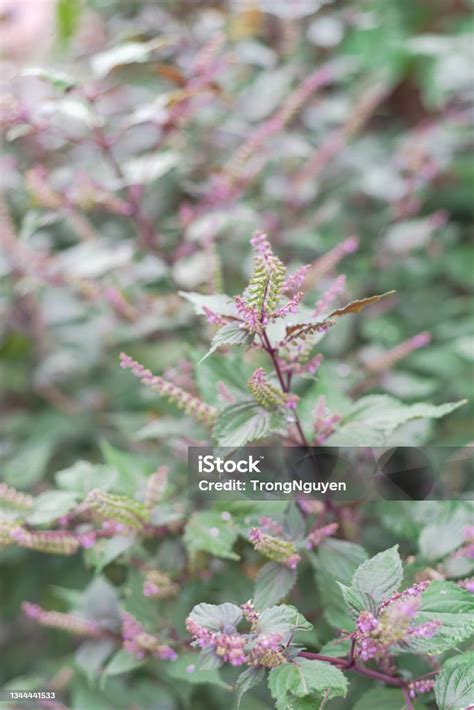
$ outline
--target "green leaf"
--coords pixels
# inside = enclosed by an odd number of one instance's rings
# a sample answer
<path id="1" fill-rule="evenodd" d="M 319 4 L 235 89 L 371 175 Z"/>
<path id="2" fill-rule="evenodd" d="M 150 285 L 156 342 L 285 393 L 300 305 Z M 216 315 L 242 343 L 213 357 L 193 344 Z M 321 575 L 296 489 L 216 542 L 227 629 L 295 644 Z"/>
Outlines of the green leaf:
<path id="1" fill-rule="evenodd" d="M 326 539 L 317 549 L 316 553 L 310 553 L 310 559 L 315 568 L 315 574 L 321 598 L 321 604 L 325 618 L 330 625 L 336 628 L 352 628 L 352 617 L 347 615 L 346 604 L 340 584 L 350 585 L 354 572 L 367 558 L 367 553 L 363 547 L 357 544 L 337 539 Z M 362 602 L 358 596 L 358 610 L 362 609 Z"/>
<path id="2" fill-rule="evenodd" d="M 137 157 L 123 163 L 122 168 L 125 180 L 120 180 L 120 187 L 128 185 L 138 185 L 150 183 L 158 179 L 166 174 L 179 164 L 179 156 L 174 151 L 164 151 L 159 153 L 154 152 Z"/>
<path id="3" fill-rule="evenodd" d="M 113 467 L 100 464 L 93 464 L 87 461 L 79 460 L 70 467 L 62 470 L 55 474 L 55 481 L 59 487 L 76 492 L 82 496 L 86 496 L 89 491 L 98 488 L 105 491 L 110 490 L 113 486 L 118 476 Z"/>
<path id="4" fill-rule="evenodd" d="M 322 572 L 323 576 L 329 574 L 339 581 L 345 584 L 350 584 L 353 575 L 356 570 L 363 562 L 367 560 L 368 555 L 365 549 L 359 544 L 337 539 L 328 539 L 318 546 L 314 562 L 318 569 Z"/>
<path id="5" fill-rule="evenodd" d="M 350 652 L 351 643 L 350 639 L 346 638 L 336 638 L 323 645 L 319 651 L 320 654 L 337 658 L 344 657 L 348 657 Z"/>
<path id="6" fill-rule="evenodd" d="M 231 447 L 244 445 L 248 442 L 265 437 L 271 433 L 286 428 L 285 412 L 280 409 L 269 411 L 261 407 L 253 401 L 246 401 L 228 407 L 221 412 L 214 427 L 213 435 L 219 445 Z"/>
<path id="7" fill-rule="evenodd" d="M 34 76 L 50 83 L 56 90 L 67 91 L 75 86 L 75 81 L 68 75 L 60 71 L 49 69 L 51 68 L 33 67 L 25 70 L 21 75 L 24 76 Z"/>
<path id="8" fill-rule="evenodd" d="M 212 340 L 210 349 L 201 359 L 198 364 L 200 364 L 209 356 L 222 345 L 234 345 L 248 347 L 251 345 L 254 339 L 255 335 L 241 328 L 239 323 L 235 322 L 231 322 L 223 326 L 217 331 Z"/>
<path id="9" fill-rule="evenodd" d="M 77 648 L 74 659 L 76 664 L 86 676 L 89 681 L 97 676 L 105 661 L 115 647 L 114 641 L 105 639 L 99 640 L 85 641 Z"/>
<path id="10" fill-rule="evenodd" d="M 465 404 L 466 400 L 438 405 L 419 403 L 407 405 L 388 395 L 370 395 L 357 401 L 343 419 L 336 432 L 327 439 L 327 445 L 382 446 L 393 434 L 397 428 L 406 423 L 415 419 L 437 419 L 445 416 Z"/>
<path id="11" fill-rule="evenodd" d="M 432 524 L 428 525 L 422 530 L 419 540 L 420 553 L 429 561 L 438 560 L 457 549 L 462 544 L 464 539 L 463 530 L 465 525 L 469 523 L 469 519 L 466 512 L 462 510 L 456 510 L 453 515 L 446 516 L 446 520 L 438 520 Z"/>
<path id="12" fill-rule="evenodd" d="M 66 42 L 72 38 L 77 29 L 81 13 L 81 4 L 80 0 L 58 0 L 56 6 L 56 20 L 58 36 L 61 42 Z"/>
<path id="13" fill-rule="evenodd" d="M 291 570 L 286 566 L 273 562 L 269 562 L 260 569 L 256 579 L 255 590 L 253 600 L 255 606 L 259 611 L 275 604 L 288 594 L 296 582 L 297 578 L 297 574 L 296 570 Z"/>
<path id="14" fill-rule="evenodd" d="M 338 582 L 338 586 L 342 594 L 344 602 L 352 618 L 356 619 L 361 611 L 367 606 L 372 609 L 372 605 L 359 593 L 350 587 Z"/>
<path id="15" fill-rule="evenodd" d="M 224 603 L 219 605 L 215 605 L 206 603 L 202 603 L 195 606 L 192 610 L 189 616 L 195 622 L 211 631 L 220 631 L 226 626 L 237 626 L 243 617 L 243 613 L 239 606 L 229 603 Z"/>
<path id="16" fill-rule="evenodd" d="M 441 621 L 441 626 L 432 638 L 411 638 L 407 645 L 409 650 L 418 653 L 439 653 L 453 648 L 463 641 L 471 637 L 474 633 L 474 595 L 453 582 L 443 581 L 435 581 L 421 594 L 421 604 L 420 609 L 416 616 L 416 625 L 432 621 Z"/>
<path id="17" fill-rule="evenodd" d="M 143 660 L 137 658 L 133 655 L 122 649 L 117 651 L 104 669 L 103 676 L 111 676 L 118 675 L 129 672 L 138 668 L 144 664 Z"/>
<path id="18" fill-rule="evenodd" d="M 397 591 L 401 583 L 403 576 L 403 572 L 401 560 L 398 551 L 398 545 L 376 555 L 363 563 L 355 572 L 352 579 L 352 591 L 359 595 L 364 602 L 369 610 L 375 611 L 380 603 Z"/>
<path id="19" fill-rule="evenodd" d="M 33 506 L 26 519 L 29 524 L 36 525 L 41 525 L 49 523 L 64 515 L 68 512 L 75 506 L 77 498 L 76 494 L 68 491 L 48 491 L 35 498 Z"/>
<path id="20" fill-rule="evenodd" d="M 236 401 L 248 397 L 247 379 L 251 376 L 253 369 L 248 363 L 242 361 L 241 356 L 236 352 L 228 352 L 225 357 L 213 358 L 203 361 L 195 370 L 195 376 L 200 395 L 202 400 L 209 404 L 222 408 L 223 404 L 222 400 L 219 394 L 218 383 L 223 383 Z"/>
<path id="21" fill-rule="evenodd" d="M 191 517 L 186 526 L 184 536 L 184 541 L 190 554 L 192 555 L 200 551 L 208 553 L 215 556 L 233 560 L 240 560 L 239 556 L 231 550 L 238 536 L 238 532 L 231 522 L 223 520 L 219 513 L 210 511 L 194 513 Z"/>
<path id="22" fill-rule="evenodd" d="M 235 700 L 236 710 L 239 710 L 243 695 L 252 688 L 260 684 L 265 676 L 265 670 L 262 668 L 247 668 L 244 672 L 239 675 L 235 685 Z"/>
<path id="23" fill-rule="evenodd" d="M 261 613 L 258 625 L 258 629 L 259 633 L 264 634 L 278 633 L 284 636 L 288 636 L 297 630 L 312 630 L 312 624 L 305 619 L 303 615 L 300 614 L 296 608 L 288 605 L 278 605 L 265 610 Z"/>
<path id="24" fill-rule="evenodd" d="M 122 554 L 131 548 L 136 542 L 135 536 L 131 535 L 116 535 L 108 539 L 100 540 L 92 547 L 86 550 L 84 554 L 86 562 L 94 568 L 96 572 L 100 572 L 109 564 L 118 558 Z"/>
<path id="25" fill-rule="evenodd" d="M 354 705 L 353 710 L 402 710 L 406 707 L 401 690 L 388 688 L 373 688 L 365 693 Z M 417 704 L 417 708 L 421 707 Z"/>
<path id="26" fill-rule="evenodd" d="M 297 658 L 293 663 L 285 663 L 271 670 L 268 679 L 269 688 L 273 698 L 281 702 L 292 696 L 300 698 L 313 694 L 323 694 L 329 690 L 328 697 L 345 696 L 347 689 L 347 680 L 341 671 L 328 663 L 301 658 Z"/>
<path id="27" fill-rule="evenodd" d="M 92 59 L 91 63 L 94 74 L 99 78 L 104 78 L 109 72 L 118 67 L 136 63 L 143 63 L 148 60 L 152 51 L 160 46 L 161 42 L 158 40 L 147 42 L 131 42 L 120 45 L 95 55 Z"/>
<path id="28" fill-rule="evenodd" d="M 10 485 L 20 488 L 24 488 L 33 484 L 42 478 L 49 460 L 53 451 L 54 446 L 52 441 L 44 439 L 42 440 L 34 440 L 25 444 L 19 452 L 4 465 L 2 473 L 4 481 Z"/>
<path id="29" fill-rule="evenodd" d="M 100 445 L 102 453 L 107 464 L 115 469 L 118 473 L 117 486 L 121 494 L 126 494 L 134 496 L 137 490 L 144 481 L 143 468 L 140 458 L 135 454 L 131 454 L 117 449 L 104 440 Z M 152 469 L 148 467 L 150 474 Z"/>
<path id="30" fill-rule="evenodd" d="M 199 657 L 194 653 L 187 653 L 179 656 L 177 660 L 170 664 L 166 664 L 166 671 L 169 676 L 174 679 L 197 685 L 202 684 L 212 684 L 227 689 L 231 688 L 222 679 L 217 670 L 203 670 L 199 666 Z"/>
<path id="31" fill-rule="evenodd" d="M 436 680 L 434 688 L 435 695 L 439 710 L 458 710 L 470 707 L 474 702 L 474 651 L 470 651 L 453 657 L 447 660 L 444 664 Z"/>

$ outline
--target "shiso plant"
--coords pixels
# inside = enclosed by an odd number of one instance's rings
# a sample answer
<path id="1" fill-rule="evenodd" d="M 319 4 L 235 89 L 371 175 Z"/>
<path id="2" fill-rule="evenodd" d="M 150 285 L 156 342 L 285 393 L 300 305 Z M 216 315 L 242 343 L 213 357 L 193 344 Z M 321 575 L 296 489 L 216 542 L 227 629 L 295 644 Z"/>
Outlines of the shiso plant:
<path id="1" fill-rule="evenodd" d="M 312 710 L 316 708 L 456 710 L 474 707 L 474 504 L 456 485 L 472 423 L 472 403 L 465 402 L 473 368 L 468 229 L 471 222 L 469 106 L 472 80 L 468 3 L 303 2 L 191 3 L 61 1 L 56 4 L 59 45 L 51 56 L 18 62 L 19 45 L 5 64 L 0 109 L 3 148 L 0 205 L 0 374 L 2 389 L 0 459 L 0 692 L 54 690 L 56 701 L 36 699 L 38 707 L 79 710 L 201 710 L 235 706 L 243 710 Z M 187 451 L 190 446 L 240 447 L 449 445 L 453 500 L 341 502 L 324 500 L 191 502 L 188 495 Z M 24 2 L 1 15 L 0 25 L 21 22 Z"/>

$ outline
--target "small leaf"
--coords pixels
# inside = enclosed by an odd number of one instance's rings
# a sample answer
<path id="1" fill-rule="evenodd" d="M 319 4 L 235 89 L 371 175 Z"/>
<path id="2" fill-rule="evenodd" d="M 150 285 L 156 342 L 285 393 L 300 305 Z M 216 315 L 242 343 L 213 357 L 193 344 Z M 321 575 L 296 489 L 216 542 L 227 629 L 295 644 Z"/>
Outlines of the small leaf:
<path id="1" fill-rule="evenodd" d="M 120 186 L 151 183 L 166 174 L 178 164 L 179 158 L 175 152 L 169 151 L 158 153 L 152 153 L 143 155 L 128 161 L 123 164 L 122 169 L 125 177 L 125 181 L 120 181 Z"/>
<path id="2" fill-rule="evenodd" d="M 353 301 L 341 308 L 335 310 L 329 314 L 329 318 L 333 318 L 360 312 L 368 306 L 378 302 L 382 299 L 396 292 L 393 290 L 388 292 Z"/>
<path id="3" fill-rule="evenodd" d="M 275 604 L 288 594 L 296 582 L 297 578 L 297 574 L 296 570 L 292 570 L 285 566 L 274 562 L 269 562 L 260 569 L 256 579 L 255 594 L 254 592 L 253 603 L 258 610 L 262 610 Z"/>
<path id="4" fill-rule="evenodd" d="M 35 499 L 31 510 L 26 519 L 29 524 L 36 525 L 41 525 L 49 523 L 66 514 L 75 506 L 77 498 L 76 494 L 68 491 L 49 491 L 42 494 Z"/>
<path id="5" fill-rule="evenodd" d="M 129 672 L 136 669 L 144 664 L 143 660 L 137 658 L 133 655 L 122 649 L 115 654 L 107 665 L 103 672 L 103 676 L 111 676 L 118 675 Z"/>
<path id="6" fill-rule="evenodd" d="M 192 555 L 199 551 L 206 552 L 212 555 L 226 559 L 236 560 L 240 559 L 238 555 L 231 550 L 238 536 L 238 531 L 230 522 L 224 521 L 219 513 L 208 511 L 198 512 L 193 514 L 187 523 L 184 535 L 184 541 L 190 554 Z"/>
<path id="7" fill-rule="evenodd" d="M 98 674 L 102 667 L 104 662 L 108 658 L 115 646 L 114 641 L 105 639 L 103 640 L 97 640 L 90 641 L 86 641 L 81 644 L 76 651 L 74 659 L 76 664 L 82 671 L 90 681 Z"/>
<path id="8" fill-rule="evenodd" d="M 363 563 L 355 572 L 352 579 L 352 590 L 357 594 L 359 594 L 364 602 L 371 611 L 375 611 L 380 603 L 397 591 L 401 583 L 403 576 L 403 571 L 397 545 L 387 550 L 376 555 Z"/>
<path id="9" fill-rule="evenodd" d="M 356 619 L 361 611 L 367 606 L 372 609 L 374 605 L 373 605 L 358 592 L 347 586 L 341 583 L 337 584 L 342 593 L 345 604 L 352 618 Z"/>
<path id="10" fill-rule="evenodd" d="M 262 682 L 265 676 L 265 670 L 262 668 L 249 668 L 240 674 L 236 682 L 235 687 L 236 710 L 239 710 L 242 698 L 245 693 Z"/>
<path id="11" fill-rule="evenodd" d="M 444 664 L 436 680 L 434 688 L 435 695 L 439 710 L 457 710 L 470 707 L 474 704 L 474 652 L 470 651 L 453 657 L 447 660 Z"/>
<path id="12" fill-rule="evenodd" d="M 286 426 L 285 412 L 281 409 L 271 411 L 264 409 L 253 401 L 244 401 L 226 408 L 219 415 L 213 431 L 213 436 L 219 445 L 228 447 L 241 446 L 250 441 L 262 438 L 273 432 L 280 430 Z"/>
<path id="13" fill-rule="evenodd" d="M 210 349 L 209 350 L 198 363 L 198 366 L 200 364 L 209 356 L 222 345 L 234 345 L 248 347 L 251 345 L 254 339 L 255 335 L 241 328 L 239 323 L 233 322 L 223 326 L 217 331 L 212 340 Z"/>
<path id="14" fill-rule="evenodd" d="M 229 603 L 224 603 L 219 605 L 215 605 L 206 603 L 202 603 L 195 606 L 192 610 L 189 616 L 195 622 L 211 631 L 221 631 L 224 627 L 229 626 L 237 627 L 243 616 L 243 613 L 239 606 Z"/>
<path id="15" fill-rule="evenodd" d="M 258 624 L 259 633 L 264 634 L 278 633 L 284 636 L 289 636 L 297 630 L 312 630 L 312 624 L 305 619 L 298 611 L 295 607 L 287 605 L 278 605 L 265 610 L 261 613 Z"/>

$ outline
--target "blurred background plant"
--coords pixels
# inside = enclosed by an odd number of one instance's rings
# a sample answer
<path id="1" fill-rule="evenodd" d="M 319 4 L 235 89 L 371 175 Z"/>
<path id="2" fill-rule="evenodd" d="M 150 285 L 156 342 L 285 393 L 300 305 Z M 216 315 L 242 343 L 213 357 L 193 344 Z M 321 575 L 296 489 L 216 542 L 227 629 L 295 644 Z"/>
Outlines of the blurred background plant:
<path id="1" fill-rule="evenodd" d="M 133 493 L 135 470 L 143 475 L 172 460 L 184 472 L 187 443 L 205 438 L 169 405 L 142 391 L 117 367 L 120 350 L 215 405 L 217 381 L 239 389 L 251 373 L 242 357 L 210 358 L 195 369 L 213 329 L 199 323 L 178 290 L 217 294 L 225 277 L 226 293 L 240 293 L 252 269 L 248 238 L 257 229 L 268 230 L 277 253 L 294 268 L 311 262 L 306 286 L 329 289 L 339 260 L 347 278 L 334 286 L 352 299 L 396 289 L 395 297 L 371 307 L 370 317 L 344 320 L 324 338 L 316 391 L 330 410 L 344 415 L 353 397 L 385 392 L 407 403 L 425 399 L 437 403 L 471 397 L 474 338 L 472 318 L 472 96 L 472 3 L 467 0 L 334 2 L 327 0 L 238 0 L 229 3 L 92 0 L 0 0 L 2 158 L 0 217 L 0 341 L 2 393 L 1 481 L 38 496 L 54 481 L 83 480 L 118 475 Z M 82 588 L 92 579 L 88 564 L 9 549 L 2 551 L 0 643 L 8 648 L 0 680 L 36 670 L 35 632 L 19 615 L 20 602 L 38 590 L 67 607 L 74 593 L 62 586 Z M 470 402 L 439 423 L 410 422 L 400 435 L 405 443 L 465 444 L 471 439 L 473 412 Z M 71 670 L 58 662 L 70 648 L 68 640 L 52 634 L 42 671 L 67 684 Z M 75 679 L 73 707 L 107 707 L 105 698 Z M 119 584 L 125 568 L 101 561 L 87 561 Z M 196 588 L 174 613 L 183 621 Z M 111 684 L 110 703 L 123 686 Z M 357 234 L 345 251 L 337 245 Z M 174 707 L 172 696 L 159 707 Z M 168 513 L 181 521 L 182 509 Z"/>

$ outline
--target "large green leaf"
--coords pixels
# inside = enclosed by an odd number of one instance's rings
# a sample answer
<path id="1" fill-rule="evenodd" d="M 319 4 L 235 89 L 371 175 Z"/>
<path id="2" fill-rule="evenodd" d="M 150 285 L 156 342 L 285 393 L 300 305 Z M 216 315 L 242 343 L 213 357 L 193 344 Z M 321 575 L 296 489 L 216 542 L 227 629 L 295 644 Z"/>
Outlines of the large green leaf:
<path id="1" fill-rule="evenodd" d="M 345 696 L 347 688 L 347 680 L 341 671 L 328 663 L 301 658 L 297 658 L 294 662 L 283 664 L 271 670 L 268 679 L 269 689 L 274 699 L 280 702 L 285 701 L 293 696 L 300 698 L 314 694 L 322 695 L 328 692 L 328 697 Z"/>
<path id="2" fill-rule="evenodd" d="M 430 638 L 412 637 L 407 645 L 409 650 L 419 653 L 440 653 L 455 647 L 460 643 L 474 635 L 474 595 L 453 582 L 443 581 L 435 581 L 421 594 L 421 606 L 416 618 L 416 625 L 432 621 L 442 622 L 435 635 Z"/>
<path id="3" fill-rule="evenodd" d="M 434 690 L 439 710 L 458 710 L 471 707 L 474 703 L 474 652 L 470 651 L 453 657 L 444 663 L 440 673 L 437 677 Z"/>
<path id="4" fill-rule="evenodd" d="M 437 419 L 445 416 L 465 404 L 466 400 L 438 405 L 419 403 L 408 405 L 388 395 L 370 395 L 357 401 L 342 421 L 336 432 L 328 438 L 326 444 L 331 445 L 360 446 L 383 446 L 392 435 L 398 427 L 412 420 L 419 419 Z"/>
<path id="5" fill-rule="evenodd" d="M 217 443 L 222 446 L 235 447 L 244 445 L 248 442 L 263 438 L 271 433 L 281 430 L 286 426 L 285 412 L 280 408 L 270 411 L 263 408 L 253 401 L 246 401 L 230 406 L 221 412 L 214 427 L 213 435 Z"/>
<path id="6" fill-rule="evenodd" d="M 275 604 L 288 594 L 296 582 L 297 576 L 296 570 L 292 570 L 285 566 L 274 562 L 267 562 L 260 570 L 257 576 L 253 601 L 256 608 L 262 610 Z"/>
<path id="7" fill-rule="evenodd" d="M 352 582 L 352 591 L 359 595 L 365 606 L 372 611 L 375 611 L 381 602 L 389 598 L 400 586 L 403 576 L 403 569 L 397 545 L 363 562 L 353 575 Z"/>

